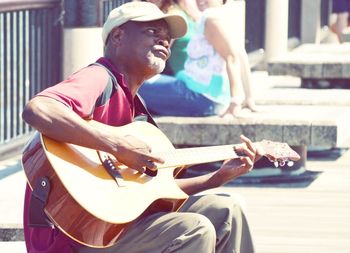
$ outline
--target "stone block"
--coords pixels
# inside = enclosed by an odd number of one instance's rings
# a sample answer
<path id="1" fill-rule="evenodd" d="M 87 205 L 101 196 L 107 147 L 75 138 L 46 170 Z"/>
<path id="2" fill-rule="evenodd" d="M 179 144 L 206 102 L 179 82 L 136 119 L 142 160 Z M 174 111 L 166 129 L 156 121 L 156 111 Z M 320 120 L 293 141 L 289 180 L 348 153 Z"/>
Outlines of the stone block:
<path id="1" fill-rule="evenodd" d="M 272 61 L 268 63 L 267 68 L 269 74 L 272 75 L 288 75 L 289 65 L 288 63 L 284 63 L 277 61 L 279 62 L 277 62 Z"/>
<path id="2" fill-rule="evenodd" d="M 272 59 L 268 64 L 268 73 L 272 75 L 288 75 L 295 76 L 307 79 L 307 78 L 320 79 L 345 79 L 350 78 L 350 43 L 343 43 L 341 44 L 304 44 L 288 53 Z"/>
<path id="3" fill-rule="evenodd" d="M 319 63 L 310 63 L 306 64 L 300 64 L 299 68 L 303 69 L 302 70 L 300 75 L 295 75 L 293 76 L 297 76 L 305 78 L 319 78 L 323 76 L 323 64 Z"/>
<path id="4" fill-rule="evenodd" d="M 306 124 L 302 122 L 299 123 L 297 122 L 291 124 L 287 124 L 283 126 L 283 138 L 281 141 L 287 143 L 292 146 L 309 145 L 311 142 L 311 130 L 309 124 Z"/>
<path id="5" fill-rule="evenodd" d="M 288 75 L 295 76 L 303 76 L 304 74 L 304 72 L 305 64 L 295 63 L 289 63 L 288 65 L 288 69 L 285 70 Z"/>
<path id="6" fill-rule="evenodd" d="M 235 119 L 237 118 L 228 119 L 217 117 L 163 117 L 155 118 L 160 127 L 169 138 L 171 142 L 177 145 L 199 146 L 204 145 L 215 145 L 232 144 L 240 142 L 239 136 L 243 134 L 248 137 L 253 141 L 260 141 L 264 139 L 280 142 L 285 142 L 292 146 L 304 146 L 333 147 L 349 147 L 350 145 L 350 108 L 346 106 L 323 106 L 309 105 L 303 106 L 280 105 L 276 106 L 264 106 L 266 112 L 262 113 L 253 113 L 243 118 Z"/>
<path id="7" fill-rule="evenodd" d="M 0 241 L 23 241 L 24 239 L 24 235 L 23 228 L 1 228 L 0 231 Z"/>
<path id="8" fill-rule="evenodd" d="M 350 79 L 350 64 L 343 63 L 342 66 L 342 76 L 345 78 Z"/>
<path id="9" fill-rule="evenodd" d="M 310 145 L 312 146 L 321 147 L 336 147 L 337 141 L 337 126 L 328 122 L 317 122 L 312 125 L 311 130 L 311 141 Z"/>
<path id="10" fill-rule="evenodd" d="M 273 141 L 280 142 L 283 140 L 283 127 L 282 125 L 272 124 L 256 124 L 255 127 L 256 134 L 255 139 L 255 141 L 260 141 L 264 139 Z"/>
<path id="11" fill-rule="evenodd" d="M 343 77 L 343 64 L 341 63 L 334 63 L 332 64 L 323 64 L 323 70 L 322 77 L 327 78 L 331 78 L 329 79 Z"/>

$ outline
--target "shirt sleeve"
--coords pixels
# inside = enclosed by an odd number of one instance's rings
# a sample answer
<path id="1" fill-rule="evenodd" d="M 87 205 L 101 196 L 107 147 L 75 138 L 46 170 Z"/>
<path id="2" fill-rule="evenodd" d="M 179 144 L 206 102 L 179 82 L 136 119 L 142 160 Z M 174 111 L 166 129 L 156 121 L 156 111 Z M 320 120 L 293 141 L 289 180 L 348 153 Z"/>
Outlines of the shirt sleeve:
<path id="1" fill-rule="evenodd" d="M 73 74 L 67 79 L 63 81 L 40 92 L 37 96 L 43 96 L 52 98 L 62 103 L 70 108 L 80 116 L 80 117 L 87 118 L 91 116 L 93 112 L 95 105 L 97 99 L 103 92 L 107 85 L 109 80 L 109 76 L 107 72 L 101 67 L 97 66 L 90 66 L 85 68 L 84 68 Z"/>

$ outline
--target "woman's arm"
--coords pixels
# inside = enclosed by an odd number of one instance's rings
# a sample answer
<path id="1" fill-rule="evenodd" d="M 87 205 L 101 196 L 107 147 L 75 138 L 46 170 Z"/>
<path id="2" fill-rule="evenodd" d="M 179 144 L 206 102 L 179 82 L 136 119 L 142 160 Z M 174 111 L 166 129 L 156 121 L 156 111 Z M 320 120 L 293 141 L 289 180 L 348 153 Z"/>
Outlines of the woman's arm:
<path id="1" fill-rule="evenodd" d="M 185 10 L 185 11 L 193 20 L 198 21 L 200 18 L 202 14 L 198 8 L 195 0 L 179 0 L 178 3 L 183 10 Z"/>
<path id="2" fill-rule="evenodd" d="M 242 88 L 241 69 L 239 57 L 237 50 L 234 45 L 230 36 L 229 35 L 224 23 L 223 18 L 216 15 L 212 15 L 207 18 L 205 24 L 205 34 L 206 38 L 209 42 L 225 61 L 226 63 L 226 69 L 230 85 L 231 98 L 231 103 L 228 109 L 224 114 L 235 114 L 235 109 L 241 105 L 243 97 Z"/>

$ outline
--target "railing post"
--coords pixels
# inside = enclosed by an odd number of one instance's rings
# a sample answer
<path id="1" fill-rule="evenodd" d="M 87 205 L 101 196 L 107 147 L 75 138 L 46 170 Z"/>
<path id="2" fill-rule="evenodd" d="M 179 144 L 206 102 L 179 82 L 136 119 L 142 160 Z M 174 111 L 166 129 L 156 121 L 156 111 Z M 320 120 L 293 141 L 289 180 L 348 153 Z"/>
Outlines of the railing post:
<path id="1" fill-rule="evenodd" d="M 277 56 L 286 52 L 288 48 L 288 10 L 289 4 L 288 0 L 266 0 L 266 12 L 265 35 L 265 62 L 267 62 L 273 58 L 273 57 Z"/>
<path id="2" fill-rule="evenodd" d="M 69 22 L 65 24 L 63 40 L 63 78 L 67 78 L 72 73 L 92 62 L 96 61 L 97 58 L 103 56 L 103 48 L 101 34 L 101 1 L 91 0 L 65 0 L 65 7 L 66 15 L 65 20 Z"/>
<path id="3" fill-rule="evenodd" d="M 30 133 L 31 129 L 21 120 L 21 113 L 24 106 L 32 96 L 41 90 L 57 82 L 61 79 L 61 47 L 62 43 L 61 38 L 61 30 L 62 4 L 63 0 L 33 0 L 29 1 L 11 0 L 1 0 L 0 3 L 0 148 L 0 158 L 6 153 L 17 152 L 18 140 L 23 136 Z"/>
<path id="4" fill-rule="evenodd" d="M 320 41 L 321 15 L 321 0 L 312 0 L 314 1 L 306 0 L 302 0 L 301 15 L 301 43 L 319 43 Z"/>
<path id="5" fill-rule="evenodd" d="M 71 21 L 70 25 L 65 25 L 64 32 L 64 40 L 63 47 L 64 45 L 63 70 L 63 77 L 66 78 L 70 74 L 87 65 L 95 61 L 100 57 L 103 56 L 102 31 L 101 27 L 104 21 L 104 11 L 108 13 L 111 9 L 131 0 L 65 0 L 66 20 Z M 79 16 L 75 19 L 69 16 L 77 16 L 77 12 Z M 103 6 L 107 7 L 104 10 Z"/>

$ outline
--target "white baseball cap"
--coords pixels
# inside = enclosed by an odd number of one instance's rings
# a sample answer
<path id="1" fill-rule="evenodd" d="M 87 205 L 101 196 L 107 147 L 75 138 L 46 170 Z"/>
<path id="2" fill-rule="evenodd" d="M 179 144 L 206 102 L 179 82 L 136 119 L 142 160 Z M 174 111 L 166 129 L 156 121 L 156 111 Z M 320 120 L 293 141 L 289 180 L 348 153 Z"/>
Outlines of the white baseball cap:
<path id="1" fill-rule="evenodd" d="M 173 14 L 166 14 L 161 11 L 155 4 L 148 2 L 140 2 L 136 1 L 126 3 L 112 10 L 109 14 L 104 24 L 102 31 L 102 35 L 103 43 L 105 44 L 109 34 L 113 28 L 117 27 L 129 21 L 133 21 L 146 22 L 158 20 L 163 19 L 168 23 L 170 35 L 173 39 L 179 38 L 185 35 L 187 31 L 187 24 L 185 20 L 181 15 Z"/>

